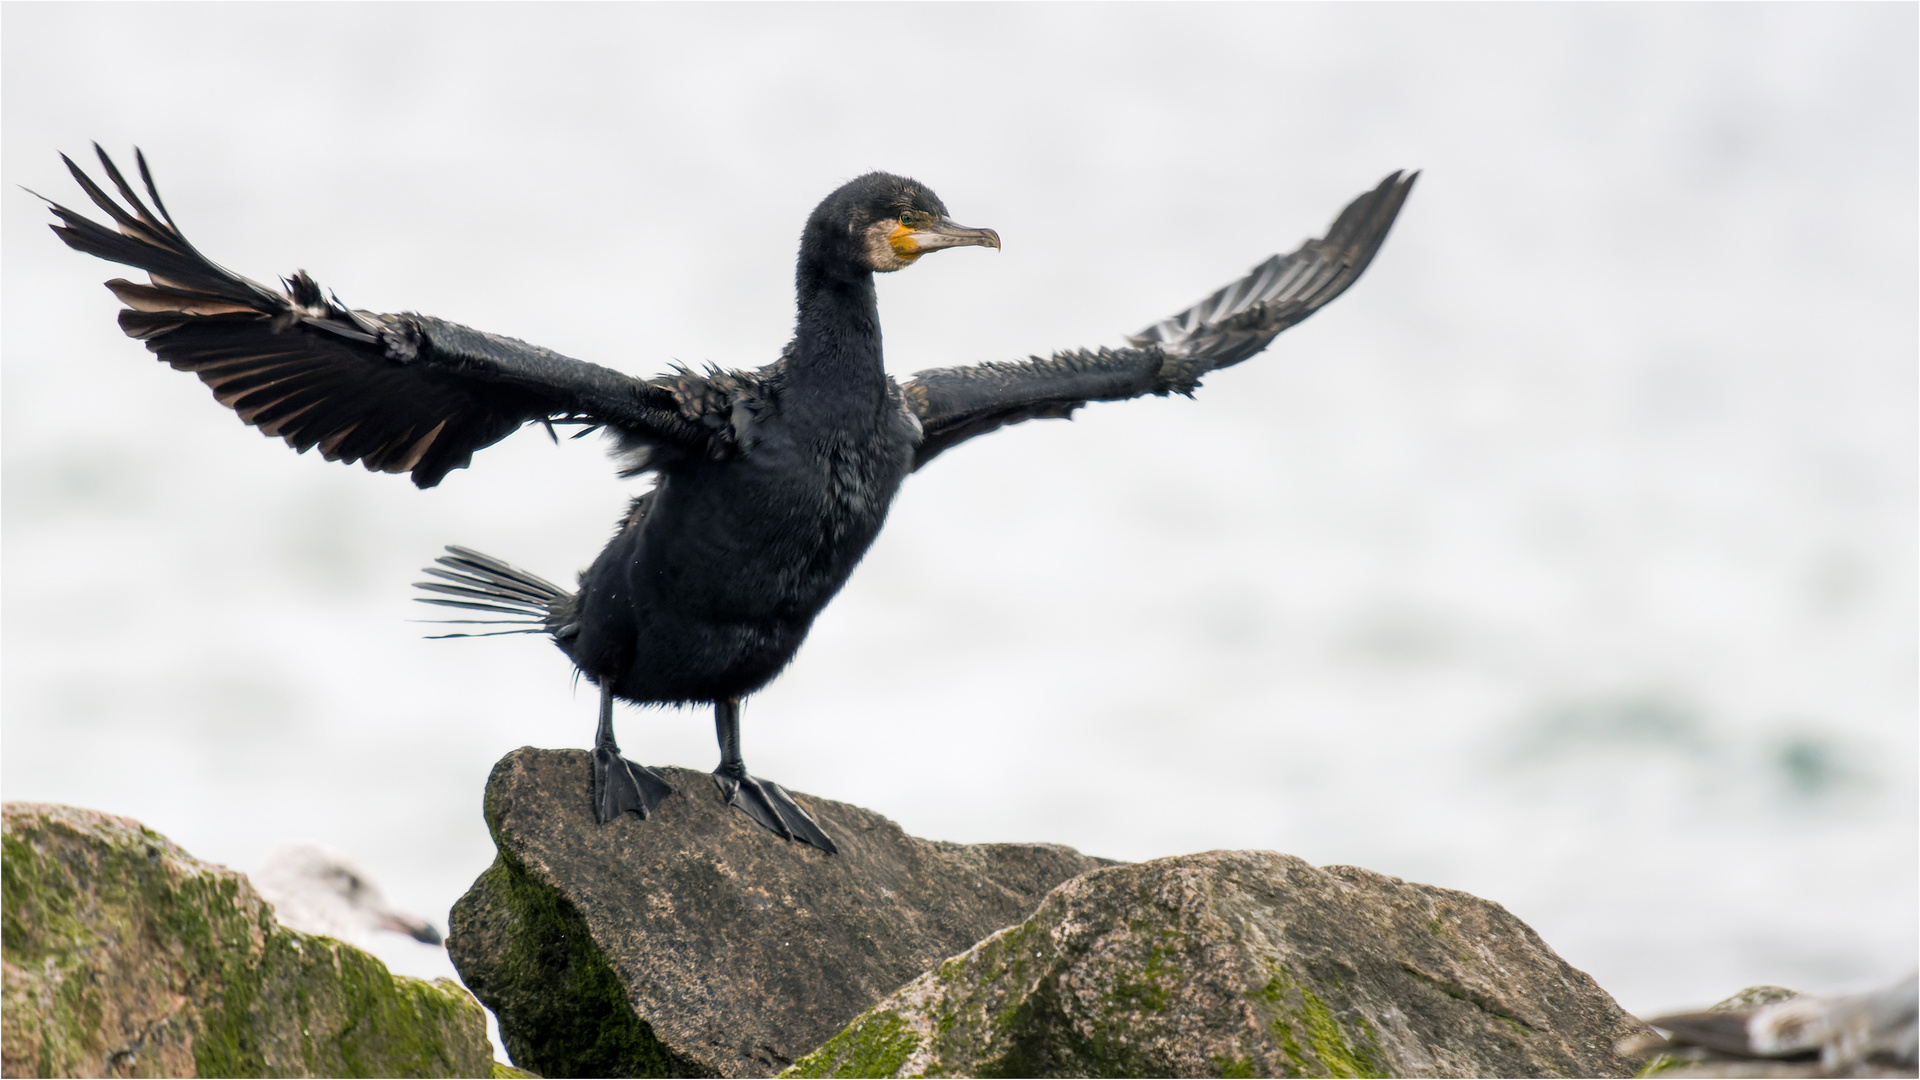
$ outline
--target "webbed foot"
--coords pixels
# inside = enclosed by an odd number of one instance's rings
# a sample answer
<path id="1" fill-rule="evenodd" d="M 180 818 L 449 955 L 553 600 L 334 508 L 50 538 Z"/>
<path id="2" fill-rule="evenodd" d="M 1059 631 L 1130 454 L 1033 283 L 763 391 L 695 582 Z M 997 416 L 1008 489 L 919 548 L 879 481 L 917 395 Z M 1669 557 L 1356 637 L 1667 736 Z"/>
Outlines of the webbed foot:
<path id="1" fill-rule="evenodd" d="M 837 853 L 837 847 L 813 818 L 803 810 L 781 786 L 773 781 L 756 779 L 742 768 L 724 763 L 712 773 L 727 805 L 738 807 L 759 824 L 785 839 L 808 844 L 828 854 Z"/>
<path id="2" fill-rule="evenodd" d="M 675 789 L 670 784 L 650 769 L 627 760 L 619 754 L 617 745 L 596 745 L 593 751 L 593 800 L 596 819 L 599 824 L 605 825 L 630 810 L 637 812 L 643 820 Z"/>

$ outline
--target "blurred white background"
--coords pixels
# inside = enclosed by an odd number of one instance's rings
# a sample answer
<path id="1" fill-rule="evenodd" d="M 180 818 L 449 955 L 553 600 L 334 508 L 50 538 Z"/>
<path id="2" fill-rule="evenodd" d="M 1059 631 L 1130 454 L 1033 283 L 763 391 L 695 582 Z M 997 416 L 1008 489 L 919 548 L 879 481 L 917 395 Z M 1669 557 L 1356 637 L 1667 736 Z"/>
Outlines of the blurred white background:
<path id="1" fill-rule="evenodd" d="M 562 581 L 594 556 L 630 494 L 593 438 L 555 448 L 536 428 L 485 452 L 436 490 L 289 453 L 118 333 L 107 265 L 65 250 L 27 187 L 84 207 L 54 154 L 145 147 L 174 218 L 212 258 L 262 281 L 304 267 L 355 307 L 421 310 L 645 375 L 676 362 L 760 366 L 791 330 L 791 264 L 801 221 L 821 195 L 870 167 L 928 181 L 963 222 L 998 228 L 1007 249 L 948 253 L 880 283 L 893 372 L 1113 343 L 1309 235 L 1392 168 L 1428 170 L 1376 263 L 1350 294 L 1190 400 L 1146 399 L 1004 431 L 948 454 L 909 482 L 881 540 L 782 680 L 748 703 L 745 751 L 755 771 L 801 791 L 866 805 L 933 839 L 1057 841 L 1123 860 L 1249 846 L 1467 890 L 1503 903 L 1635 1012 L 1704 1004 L 1756 981 L 1818 991 L 1863 986 L 1909 970 L 1916 953 L 1916 10 L 1914 6 L 445 6 L 11 5 L 4 12 L 4 795 L 132 814 L 203 857 L 248 868 L 280 839 L 323 840 L 367 862 L 397 905 L 443 914 L 492 856 L 479 801 L 491 763 L 516 746 L 586 747 L 596 702 L 545 640 L 423 641 L 408 583 L 445 542 L 468 544 Z M 718 760 L 707 711 L 624 710 L 619 737 L 636 760 L 706 768 Z M 380 948 L 399 971 L 446 973 L 445 954 L 396 938 Z"/>

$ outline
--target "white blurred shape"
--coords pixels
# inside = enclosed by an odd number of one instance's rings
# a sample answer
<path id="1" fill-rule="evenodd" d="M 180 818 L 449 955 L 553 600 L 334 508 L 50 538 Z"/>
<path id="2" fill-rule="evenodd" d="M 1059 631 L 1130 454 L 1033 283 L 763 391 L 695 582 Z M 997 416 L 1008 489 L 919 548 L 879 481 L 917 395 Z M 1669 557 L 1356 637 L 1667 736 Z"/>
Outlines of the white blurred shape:
<path id="1" fill-rule="evenodd" d="M 295 842 L 276 845 L 257 871 L 249 875 L 257 890 L 272 904 L 282 925 L 302 932 L 332 937 L 357 946 L 367 945 L 375 931 L 387 931 L 406 935 L 426 944 L 439 945 L 443 939 L 437 928 L 422 917 L 392 907 L 366 868 L 340 851 L 319 843 Z"/>

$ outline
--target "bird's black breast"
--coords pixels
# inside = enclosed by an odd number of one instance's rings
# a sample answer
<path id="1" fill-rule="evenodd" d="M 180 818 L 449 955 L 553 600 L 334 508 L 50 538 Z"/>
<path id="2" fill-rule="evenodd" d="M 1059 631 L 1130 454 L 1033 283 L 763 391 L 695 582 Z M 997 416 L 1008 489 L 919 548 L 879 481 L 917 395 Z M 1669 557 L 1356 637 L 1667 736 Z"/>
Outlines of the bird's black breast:
<path id="1" fill-rule="evenodd" d="M 764 685 L 790 661 L 819 611 L 839 591 L 876 537 L 911 460 L 920 432 L 889 381 L 864 409 L 859 401 L 836 401 L 832 410 L 776 399 L 760 409 L 741 451 L 725 458 L 683 461 L 664 469 L 643 513 L 624 528 L 586 576 L 582 635 L 574 650 L 575 661 L 596 678 L 615 673 L 617 694 L 636 701 L 696 701 L 738 696 Z"/>

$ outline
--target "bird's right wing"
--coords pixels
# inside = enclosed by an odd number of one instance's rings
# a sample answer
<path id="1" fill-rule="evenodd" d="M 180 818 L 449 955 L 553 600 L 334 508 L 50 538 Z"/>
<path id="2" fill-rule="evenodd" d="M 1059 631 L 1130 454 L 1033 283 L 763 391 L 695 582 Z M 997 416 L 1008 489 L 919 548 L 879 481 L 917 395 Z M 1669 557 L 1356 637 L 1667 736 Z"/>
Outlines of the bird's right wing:
<path id="1" fill-rule="evenodd" d="M 649 382 L 506 337 L 416 314 L 379 314 L 346 308 L 302 272 L 276 290 L 226 270 L 204 257 L 179 232 L 157 194 L 143 156 L 135 156 L 154 209 L 150 211 L 106 154 L 96 146 L 104 172 L 130 207 L 122 207 L 68 158 L 62 158 L 87 195 L 118 227 L 109 228 L 54 202 L 55 233 L 74 249 L 148 272 L 150 286 L 115 278 L 106 284 L 125 305 L 120 326 L 175 368 L 195 373 L 242 420 L 304 452 L 316 446 L 328 460 L 360 461 L 370 470 L 408 474 L 423 489 L 529 421 L 572 421 L 613 428 L 629 443 L 689 453 L 706 452 L 727 430 L 701 414 L 701 394 L 689 395 L 686 377 Z"/>
<path id="2" fill-rule="evenodd" d="M 1277 334 L 1308 317 L 1345 291 L 1367 267 L 1384 240 L 1418 175 L 1395 172 L 1344 208 L 1323 238 L 1309 241 L 1290 254 L 1274 256 L 1193 307 L 1129 337 L 1129 348 L 1057 352 L 1050 358 L 918 372 L 900 388 L 924 429 L 914 468 L 964 440 L 1027 419 L 1067 417 L 1087 402 L 1173 393 L 1191 394 L 1205 373 L 1239 363 L 1261 351 Z"/>

